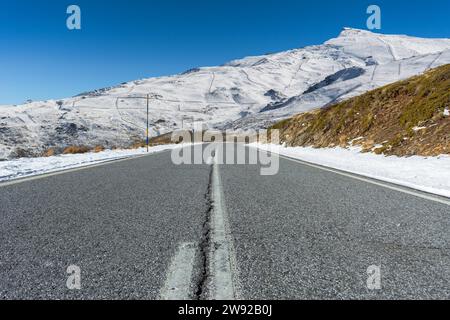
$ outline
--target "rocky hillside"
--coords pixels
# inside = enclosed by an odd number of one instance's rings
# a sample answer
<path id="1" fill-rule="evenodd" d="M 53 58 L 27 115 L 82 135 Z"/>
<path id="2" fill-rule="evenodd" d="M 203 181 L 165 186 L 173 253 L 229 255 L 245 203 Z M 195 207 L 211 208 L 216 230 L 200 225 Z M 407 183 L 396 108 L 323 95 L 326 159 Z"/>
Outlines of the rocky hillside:
<path id="1" fill-rule="evenodd" d="M 423 75 L 414 77 L 374 90 L 362 95 L 325 108 L 301 114 L 277 124 L 271 128 L 281 130 L 282 141 L 290 146 L 341 147 L 360 146 L 366 152 L 372 151 L 378 154 L 406 156 L 418 155 L 427 156 L 435 156 L 443 154 L 450 154 L 450 63 L 427 72 Z"/>

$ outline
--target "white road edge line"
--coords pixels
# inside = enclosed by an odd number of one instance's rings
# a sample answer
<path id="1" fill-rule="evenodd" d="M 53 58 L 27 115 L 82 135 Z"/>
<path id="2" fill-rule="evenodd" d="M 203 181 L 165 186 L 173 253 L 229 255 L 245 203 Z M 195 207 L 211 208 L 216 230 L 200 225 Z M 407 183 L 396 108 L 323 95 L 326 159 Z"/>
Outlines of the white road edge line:
<path id="1" fill-rule="evenodd" d="M 47 173 L 38 174 L 26 177 L 14 179 L 9 181 L 0 182 L 0 188 L 13 185 L 45 178 L 79 171 L 94 168 L 122 162 L 141 158 L 158 154 L 170 151 L 170 149 L 163 150 L 148 154 L 133 156 L 125 157 L 114 159 L 109 160 L 101 161 L 97 163 L 82 165 L 82 166 L 69 169 L 63 169 Z"/>
<path id="2" fill-rule="evenodd" d="M 450 205 L 450 200 L 447 200 L 436 197 L 422 193 L 419 191 L 415 191 L 406 187 L 397 187 L 381 181 L 382 180 L 378 181 L 368 178 L 361 177 L 355 174 L 349 173 L 335 169 L 319 165 L 317 165 L 297 159 L 292 158 L 284 155 L 278 154 L 282 159 L 288 160 L 292 162 L 296 162 L 307 166 L 330 172 L 361 181 L 393 190 L 425 199 L 447 205 Z M 267 151 L 262 149 L 258 149 L 261 151 Z"/>
<path id="3" fill-rule="evenodd" d="M 197 245 L 193 243 L 182 243 L 179 247 L 174 257 L 173 258 L 166 277 L 166 281 L 160 291 L 159 300 L 190 300 L 194 298 L 191 296 L 192 288 L 192 277 Z"/>
<path id="4" fill-rule="evenodd" d="M 211 223 L 211 230 L 212 234 L 211 239 L 212 244 L 210 250 L 210 273 L 211 279 L 209 291 L 209 299 L 218 300 L 234 300 L 238 298 L 236 283 L 236 262 L 233 243 L 228 231 L 228 216 L 226 210 L 220 176 L 219 167 L 215 159 L 213 166 L 212 191 L 213 209 Z"/>

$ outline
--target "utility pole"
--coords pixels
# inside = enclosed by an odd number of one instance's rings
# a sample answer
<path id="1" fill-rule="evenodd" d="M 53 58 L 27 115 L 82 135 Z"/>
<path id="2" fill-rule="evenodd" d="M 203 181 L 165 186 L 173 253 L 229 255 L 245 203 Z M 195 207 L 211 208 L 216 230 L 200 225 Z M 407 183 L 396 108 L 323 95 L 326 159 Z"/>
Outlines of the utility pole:
<path id="1" fill-rule="evenodd" d="M 147 112 L 146 129 L 146 138 L 147 150 L 147 154 L 149 151 L 149 100 L 150 98 L 148 93 L 147 95 Z"/>

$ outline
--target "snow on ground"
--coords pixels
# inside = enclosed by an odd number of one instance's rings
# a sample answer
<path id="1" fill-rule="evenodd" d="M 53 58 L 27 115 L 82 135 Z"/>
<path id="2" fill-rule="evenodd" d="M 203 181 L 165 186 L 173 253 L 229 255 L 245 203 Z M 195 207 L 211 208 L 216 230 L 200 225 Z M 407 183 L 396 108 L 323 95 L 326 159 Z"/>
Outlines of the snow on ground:
<path id="1" fill-rule="evenodd" d="M 331 148 L 317 149 L 310 147 L 283 147 L 274 145 L 258 144 L 252 144 L 252 146 L 257 147 L 263 150 L 269 150 L 286 156 L 340 170 L 361 175 L 427 192 L 446 197 L 450 197 L 450 156 L 444 155 L 437 157 L 422 157 L 418 156 L 408 157 L 386 156 L 369 153 L 361 153 L 359 148 L 343 149 L 345 148 Z"/>
<path id="2" fill-rule="evenodd" d="M 141 149 L 127 150 L 109 150 L 97 153 L 73 154 L 34 158 L 21 158 L 9 161 L 0 161 L 0 182 L 42 174 L 81 167 L 99 163 L 145 155 L 147 155 L 146 148 L 139 148 Z M 149 151 L 150 153 L 154 153 L 175 148 L 178 145 L 163 145 L 159 146 L 151 147 Z"/>

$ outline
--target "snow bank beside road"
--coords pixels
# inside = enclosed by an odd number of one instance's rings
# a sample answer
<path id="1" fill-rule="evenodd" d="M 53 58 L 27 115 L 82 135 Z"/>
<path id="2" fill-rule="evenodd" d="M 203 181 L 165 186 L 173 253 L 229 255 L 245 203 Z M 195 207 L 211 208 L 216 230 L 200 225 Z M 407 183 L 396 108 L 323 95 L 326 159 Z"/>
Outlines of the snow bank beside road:
<path id="1" fill-rule="evenodd" d="M 437 157 L 423 157 L 415 156 L 406 158 L 406 157 L 386 156 L 369 153 L 361 153 L 359 148 L 346 149 L 342 148 L 335 148 L 315 149 L 311 147 L 287 147 L 259 144 L 253 144 L 251 145 L 263 150 L 269 150 L 273 152 L 277 152 L 282 155 L 329 167 L 404 186 L 427 192 L 446 197 L 450 197 L 450 156 L 444 155 Z"/>
<path id="2" fill-rule="evenodd" d="M 146 148 L 139 148 L 141 149 L 129 150 L 109 150 L 97 153 L 74 154 L 35 158 L 23 158 L 7 161 L 0 162 L 0 182 L 47 173 L 86 166 L 114 160 L 123 159 L 141 155 L 147 155 Z M 163 145 L 150 148 L 150 153 L 158 152 L 175 148 L 178 145 Z"/>

